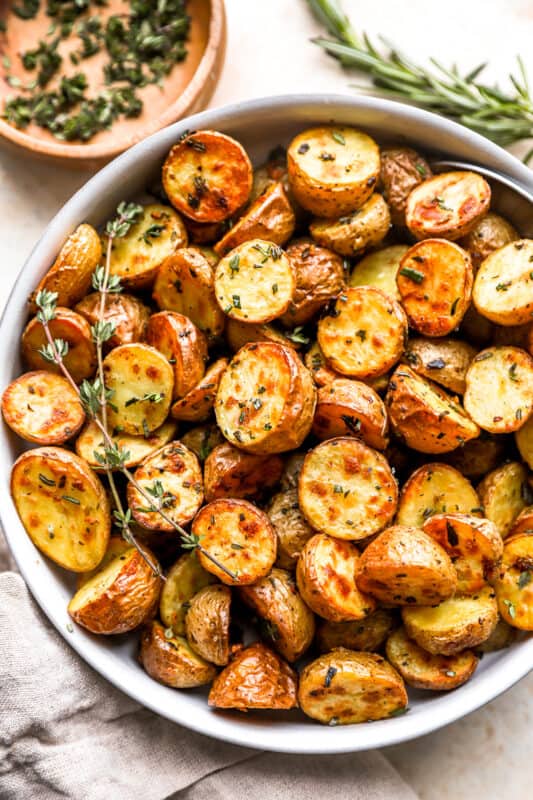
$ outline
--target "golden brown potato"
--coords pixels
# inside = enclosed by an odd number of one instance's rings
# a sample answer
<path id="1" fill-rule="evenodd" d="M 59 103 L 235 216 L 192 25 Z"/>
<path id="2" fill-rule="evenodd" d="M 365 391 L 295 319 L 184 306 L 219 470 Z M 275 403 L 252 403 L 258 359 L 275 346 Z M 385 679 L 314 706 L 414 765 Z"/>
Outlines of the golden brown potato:
<path id="1" fill-rule="evenodd" d="M 312 718 L 329 725 L 341 725 L 372 721 L 393 716 L 407 707 L 408 699 L 403 680 L 393 667 L 380 656 L 374 653 L 356 652 L 340 648 L 318 658 L 306 666 L 301 672 L 298 695 L 299 703 L 303 712 Z"/>
<path id="2" fill-rule="evenodd" d="M 404 441 L 409 447 L 422 453 L 437 454 L 449 452 L 478 436 L 480 431 L 454 399 L 437 385 L 421 377 L 408 367 L 402 365 L 396 369 L 390 380 L 385 402 L 388 408 L 390 422 L 395 434 Z"/>
<path id="3" fill-rule="evenodd" d="M 447 656 L 428 653 L 407 636 L 404 628 L 399 628 L 391 634 L 387 641 L 386 654 L 389 661 L 397 670 L 406 683 L 413 688 L 440 691 L 446 691 L 454 689 L 463 684 L 473 675 L 478 663 L 478 659 L 472 650 L 466 650 L 455 655 Z"/>
<path id="4" fill-rule="evenodd" d="M 103 321 L 111 323 L 114 328 L 114 333 L 103 346 L 108 349 L 125 344 L 144 341 L 146 328 L 150 314 L 150 309 L 135 296 L 123 293 L 116 294 L 106 295 L 104 307 Z M 100 310 L 101 296 L 99 292 L 94 292 L 83 298 L 75 307 L 75 311 L 87 320 L 90 325 L 94 325 L 100 317 Z"/>
<path id="5" fill-rule="evenodd" d="M 493 630 L 490 636 L 486 640 L 476 647 L 476 653 L 484 654 L 498 651 L 507 648 L 516 641 L 518 634 L 517 629 L 508 625 L 505 621 L 500 618 L 496 626 Z"/>
<path id="6" fill-rule="evenodd" d="M 160 597 L 159 613 L 163 623 L 167 628 L 171 628 L 176 635 L 185 636 L 186 632 L 185 620 L 191 599 L 203 588 L 215 582 L 216 578 L 200 566 L 196 551 L 189 551 L 180 557 L 170 568 L 163 585 Z"/>
<path id="7" fill-rule="evenodd" d="M 505 539 L 509 534 L 514 522 L 520 513 L 527 505 L 528 490 L 527 485 L 527 472 L 523 465 L 517 462 L 510 462 L 499 467 L 488 474 L 477 487 L 479 498 L 484 511 L 484 516 L 495 524 L 501 536 Z"/>
<path id="8" fill-rule="evenodd" d="M 348 215 L 332 219 L 316 219 L 311 223 L 309 228 L 312 238 L 320 245 L 328 248 L 340 255 L 348 257 L 362 254 L 367 250 L 380 244 L 389 232 L 391 222 L 389 210 L 386 202 L 380 194 L 375 193 L 359 208 Z"/>
<path id="9" fill-rule="evenodd" d="M 527 533 L 522 533 L 509 538 L 505 542 L 502 562 L 495 585 L 499 611 L 504 621 L 515 628 L 528 631 L 533 630 L 533 537 Z"/>
<path id="10" fill-rule="evenodd" d="M 373 192 L 380 171 L 380 158 L 378 146 L 369 136 L 353 128 L 322 126 L 303 131 L 292 140 L 287 152 L 288 175 L 292 192 L 301 206 L 317 216 L 328 217 L 349 213 L 363 204 Z"/>
<path id="11" fill-rule="evenodd" d="M 475 648 L 490 636 L 498 621 L 498 610 L 494 590 L 488 586 L 474 595 L 454 596 L 435 606 L 402 607 L 402 617 L 408 636 L 426 651 L 435 655 L 454 655 L 463 651 L 467 648 Z"/>
<path id="12" fill-rule="evenodd" d="M 393 628 L 395 621 L 392 612 L 387 609 L 379 608 L 361 620 L 337 623 L 325 620 L 320 623 L 317 629 L 317 645 L 320 652 L 325 653 L 340 647 L 358 651 L 374 652 L 380 648 Z"/>
<path id="13" fill-rule="evenodd" d="M 339 296 L 332 311 L 319 321 L 317 335 L 319 345 L 326 359 L 333 369 L 347 376 L 358 378 L 372 378 L 382 375 L 395 365 L 402 355 L 407 337 L 407 319 L 400 305 L 380 290 L 370 286 L 361 286 L 344 290 Z"/>
<path id="14" fill-rule="evenodd" d="M 408 195 L 406 207 L 406 225 L 417 239 L 424 239 L 434 237 L 456 240 L 470 232 L 489 209 L 491 198 L 490 186 L 483 177 L 473 172 L 463 171 L 453 171 L 440 174 L 424 181 Z"/>
<path id="15" fill-rule="evenodd" d="M 84 317 L 72 310 L 60 307 L 56 309 L 55 318 L 48 323 L 50 334 L 54 340 L 61 340 L 67 344 L 68 348 L 67 352 L 63 359 L 63 363 L 76 383 L 80 383 L 94 374 L 96 367 L 96 350 L 89 324 Z M 23 359 L 29 368 L 35 370 L 45 370 L 57 374 L 61 374 L 61 369 L 57 364 L 44 358 L 39 351 L 47 347 L 48 341 L 43 325 L 35 316 L 27 325 L 22 335 L 21 348 Z"/>
<path id="16" fill-rule="evenodd" d="M 432 538 L 418 528 L 396 525 L 382 532 L 368 545 L 361 556 L 356 581 L 360 590 L 369 594 L 382 603 L 396 605 L 432 605 L 447 599 L 454 594 L 457 583 L 457 576 L 449 556 Z"/>
<path id="17" fill-rule="evenodd" d="M 464 394 L 466 387 L 466 373 L 469 366 L 476 354 L 476 349 L 466 342 L 454 339 L 431 339 L 419 337 L 409 340 L 403 359 L 416 373 L 434 381 L 455 394 Z"/>
<path id="18" fill-rule="evenodd" d="M 24 373 L 9 384 L 2 396 L 1 407 L 4 420 L 11 429 L 24 440 L 38 444 L 47 445 L 63 444 L 74 436 L 82 426 L 85 419 L 85 414 L 77 393 L 66 378 L 43 370 Z"/>
<path id="19" fill-rule="evenodd" d="M 341 539 L 358 540 L 380 531 L 390 523 L 396 510 L 398 495 L 397 485 L 387 461 L 381 454 L 352 437 L 338 437 L 321 443 L 306 455 L 299 481 L 299 501 L 301 510 L 313 528 Z"/>
<path id="20" fill-rule="evenodd" d="M 221 358 L 211 364 L 198 384 L 185 395 L 174 403 L 171 409 L 172 416 L 176 419 L 187 422 L 201 422 L 207 420 L 213 408 L 218 387 L 223 373 L 229 363 L 226 358 Z"/>
<path id="21" fill-rule="evenodd" d="M 228 663 L 230 655 L 229 629 L 230 625 L 231 590 L 226 586 L 218 584 L 213 584 L 205 587 L 191 598 L 185 620 L 187 639 L 192 649 L 200 656 L 208 661 L 220 666 L 224 666 Z"/>
<path id="22" fill-rule="evenodd" d="M 67 450 L 55 447 L 42 447 L 25 452 L 16 460 L 11 473 L 11 494 L 21 521 L 32 541 L 39 550 L 59 565 L 75 572 L 85 572 L 97 566 L 104 556 L 109 539 L 111 523 L 109 504 L 105 490 L 99 479 L 82 459 Z"/>
<path id="23" fill-rule="evenodd" d="M 473 267 L 468 253 L 456 244 L 443 239 L 425 239 L 410 248 L 401 260 L 396 279 L 402 305 L 406 313 L 411 327 L 426 336 L 437 337 L 448 335 L 459 325 L 470 304 L 473 284 Z"/>
<path id="24" fill-rule="evenodd" d="M 137 548 L 132 547 L 123 553 L 115 557 L 80 588 L 72 598 L 68 606 L 68 613 L 75 622 L 93 633 L 108 635 L 129 632 L 153 617 L 158 603 L 162 580 L 152 570 Z M 157 565 L 156 559 L 143 544 L 143 552 Z"/>
<path id="25" fill-rule="evenodd" d="M 192 534 L 200 540 L 202 548 L 198 553 L 199 562 L 205 569 L 219 578 L 224 584 L 241 586 L 252 584 L 269 573 L 275 561 L 276 555 L 276 538 L 274 530 L 265 513 L 244 499 L 219 499 L 211 502 L 202 508 L 193 521 Z M 217 563 L 208 557 L 213 556 Z"/>
<path id="26" fill-rule="evenodd" d="M 287 571 L 274 567 L 270 574 L 251 586 L 242 587 L 239 591 L 240 598 L 264 621 L 263 632 L 269 644 L 288 662 L 295 662 L 307 651 L 313 641 L 315 630 L 314 616 L 298 592 L 292 575 Z"/>
<path id="27" fill-rule="evenodd" d="M 217 422 L 225 437 L 235 446 L 246 451 L 261 455 L 283 452 L 294 449 L 301 444 L 311 429 L 316 402 L 316 390 L 311 376 L 292 348 L 269 342 L 246 344 L 233 358 L 223 375 L 219 386 L 215 407 Z"/>
<path id="28" fill-rule="evenodd" d="M 162 426 L 151 433 L 148 437 L 140 436 L 134 436 L 117 431 L 113 431 L 110 437 L 117 448 L 127 455 L 123 463 L 125 467 L 130 468 L 136 466 L 149 456 L 175 438 L 177 427 L 173 421 L 167 421 Z M 92 469 L 101 472 L 105 471 L 105 448 L 104 436 L 95 421 L 91 420 L 85 426 L 76 440 L 75 445 L 77 454 L 87 462 Z"/>
<path id="29" fill-rule="evenodd" d="M 254 324 L 228 318 L 226 322 L 225 331 L 225 338 L 228 345 L 233 352 L 236 352 L 247 343 L 254 342 L 267 341 L 298 349 L 301 345 L 298 341 L 294 341 L 286 335 L 271 324 Z M 299 336 L 293 337 L 298 340 Z"/>
<path id="30" fill-rule="evenodd" d="M 108 542 L 106 550 L 102 559 L 96 567 L 90 570 L 77 574 L 76 579 L 76 589 L 79 589 L 99 572 L 100 572 L 115 558 L 124 554 L 132 545 L 119 535 L 111 535 Z"/>
<path id="31" fill-rule="evenodd" d="M 360 561 L 358 549 L 352 543 L 336 539 L 320 532 L 307 541 L 298 560 L 296 575 L 298 588 L 305 602 L 317 615 L 334 622 L 344 622 L 362 619 L 374 611 L 376 606 L 373 599 L 359 590 L 356 582 Z"/>
<path id="32" fill-rule="evenodd" d="M 432 178 L 432 172 L 427 162 L 421 155 L 411 148 L 398 146 L 381 149 L 381 159 L 380 182 L 385 199 L 389 206 L 393 224 L 400 226 L 405 226 L 405 211 L 408 197 L 411 191 L 426 179 Z"/>
<path id="33" fill-rule="evenodd" d="M 196 455 L 200 462 L 204 462 L 211 451 L 219 445 L 226 441 L 216 424 L 206 424 L 192 428 L 184 434 L 181 438 L 182 443 Z"/>
<path id="34" fill-rule="evenodd" d="M 533 504 L 523 509 L 516 518 L 508 534 L 509 537 L 525 533 L 533 533 Z"/>
<path id="35" fill-rule="evenodd" d="M 257 642 L 238 652 L 231 662 L 214 680 L 209 695 L 208 702 L 211 707 L 237 709 L 244 712 L 250 709 L 290 709 L 297 706 L 297 675 L 278 655 L 261 643 Z"/>
<path id="36" fill-rule="evenodd" d="M 482 510 L 479 499 L 470 482 L 454 468 L 447 464 L 435 462 L 426 464 L 414 471 L 404 485 L 401 492 L 396 520 L 399 525 L 410 526 L 422 528 L 424 521 L 436 514 L 450 513 L 473 514 L 480 514 Z"/>
<path id="37" fill-rule="evenodd" d="M 342 377 L 339 373 L 334 371 L 328 364 L 320 347 L 318 342 L 314 342 L 311 347 L 305 355 L 304 359 L 306 367 L 310 371 L 315 382 L 319 386 L 325 386 L 331 381 Z"/>
<path id="38" fill-rule="evenodd" d="M 208 502 L 215 499 L 227 497 L 252 499 L 260 497 L 279 481 L 283 468 L 283 461 L 278 455 L 268 455 L 262 456 L 244 452 L 233 446 L 227 441 L 213 448 L 205 460 L 204 473 L 205 495 Z"/>
<path id="39" fill-rule="evenodd" d="M 480 220 L 460 242 L 461 246 L 469 252 L 475 269 L 479 269 L 480 263 L 493 252 L 519 238 L 518 233 L 508 221 L 496 213 L 490 212 L 483 216 Z"/>
<path id="40" fill-rule="evenodd" d="M 315 533 L 302 514 L 299 507 L 298 498 L 297 481 L 294 487 L 283 490 L 273 496 L 266 510 L 269 518 L 275 530 L 277 538 L 277 556 L 276 565 L 282 568 L 291 570 L 295 568 L 299 556 L 305 544 Z"/>
<path id="41" fill-rule="evenodd" d="M 173 399 L 175 400 L 185 396 L 189 392 L 201 381 L 205 373 L 205 364 L 207 360 L 207 341 L 204 335 L 189 318 L 181 314 L 169 311 L 163 311 L 151 316 L 147 327 L 146 338 L 147 343 L 163 354 L 169 363 L 173 365 L 174 381 Z"/>
<path id="42" fill-rule="evenodd" d="M 254 201 L 268 188 L 276 183 L 281 182 L 287 194 L 290 194 L 290 189 L 287 170 L 287 156 L 285 148 L 278 146 L 271 151 L 266 161 L 258 167 L 254 169 L 252 190 L 250 198 L 250 201 Z"/>
<path id="43" fill-rule="evenodd" d="M 388 445 L 388 420 L 384 403 L 374 390 L 362 382 L 348 379 L 336 379 L 318 390 L 317 403 L 313 424 L 313 433 L 320 440 L 341 436 L 354 436 L 362 439 L 368 446 L 382 450 Z"/>
<path id="44" fill-rule="evenodd" d="M 160 622 L 152 621 L 143 631 L 141 636 L 139 660 L 145 670 L 153 679 L 173 688 L 180 689 L 195 688 L 209 683 L 216 677 L 216 669 L 214 665 L 207 662 L 193 651 L 184 637 L 172 634 L 172 630 L 164 629 Z"/>
<path id="45" fill-rule="evenodd" d="M 344 285 L 344 269 L 343 260 L 330 250 L 316 244 L 309 239 L 302 239 L 291 243 L 285 251 L 294 271 L 296 284 L 292 299 L 287 310 L 281 317 L 281 321 L 285 326 L 290 328 L 302 325 L 313 319 L 322 307 L 329 301 L 336 297 Z"/>
<path id="46" fill-rule="evenodd" d="M 187 217 L 197 222 L 204 223 L 218 222 L 226 219 L 244 205 L 248 199 L 252 188 L 252 166 L 244 149 L 237 141 L 220 132 L 204 130 L 182 137 L 170 151 L 163 166 L 162 175 L 163 187 L 173 206 Z"/>
<path id="47" fill-rule="evenodd" d="M 479 427 L 492 433 L 506 433 L 518 430 L 533 412 L 533 358 L 523 350 L 515 347 L 493 347 L 482 351 L 473 360 L 466 373 L 466 390 L 464 396 L 464 406 L 466 411 Z"/>
<path id="48" fill-rule="evenodd" d="M 470 480 L 479 479 L 497 466 L 503 459 L 505 451 L 505 442 L 502 437 L 492 436 L 483 432 L 478 438 L 471 440 L 450 453 L 443 455 L 443 459 Z"/>
<path id="49" fill-rule="evenodd" d="M 397 301 L 401 300 L 396 281 L 396 275 L 402 258 L 409 249 L 409 245 L 392 245 L 368 254 L 356 264 L 348 280 L 348 286 L 360 286 L 369 285 L 380 289 Z"/>
<path id="50" fill-rule="evenodd" d="M 530 322 L 533 309 L 533 283 L 530 276 L 533 253 L 533 240 L 523 239 L 506 245 L 490 254 L 481 264 L 475 278 L 473 292 L 473 302 L 478 311 L 491 321 L 504 326 L 520 325 Z"/>

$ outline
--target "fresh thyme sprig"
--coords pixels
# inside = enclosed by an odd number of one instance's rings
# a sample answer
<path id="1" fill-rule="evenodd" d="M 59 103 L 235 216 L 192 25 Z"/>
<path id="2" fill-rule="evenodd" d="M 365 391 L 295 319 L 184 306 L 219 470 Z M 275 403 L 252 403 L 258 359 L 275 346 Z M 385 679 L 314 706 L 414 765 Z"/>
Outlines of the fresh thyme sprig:
<path id="1" fill-rule="evenodd" d="M 393 97 L 430 110 L 457 121 L 503 146 L 533 137 L 533 101 L 523 61 L 518 57 L 518 75 L 509 75 L 513 89 L 507 92 L 478 80 L 486 65 L 481 64 L 466 74 L 460 74 L 456 66 L 447 68 L 432 58 L 433 71 L 415 63 L 394 46 L 382 38 L 383 50 L 378 50 L 365 33 L 359 34 L 355 31 L 338 0 L 306 0 L 316 17 L 323 23 L 334 40 L 318 37 L 313 42 L 340 61 L 343 66 L 356 68 L 370 76 L 374 87 L 383 95 Z M 533 149 L 526 157 L 526 162 L 533 154 Z M 369 87 L 357 87 L 367 91 Z"/>

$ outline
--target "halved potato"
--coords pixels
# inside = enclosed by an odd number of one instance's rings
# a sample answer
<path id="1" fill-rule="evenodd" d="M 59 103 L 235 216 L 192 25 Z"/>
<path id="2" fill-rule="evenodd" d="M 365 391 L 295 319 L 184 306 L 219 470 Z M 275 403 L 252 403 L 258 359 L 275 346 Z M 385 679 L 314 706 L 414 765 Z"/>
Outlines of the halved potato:
<path id="1" fill-rule="evenodd" d="M 511 626 L 500 618 L 496 626 L 493 630 L 490 636 L 486 640 L 476 647 L 476 653 L 484 654 L 498 651 L 507 648 L 516 641 L 518 634 L 517 629 Z"/>
<path id="2" fill-rule="evenodd" d="M 392 245 L 368 254 L 356 264 L 348 280 L 348 285 L 353 287 L 369 285 L 380 289 L 394 299 L 400 302 L 400 296 L 396 282 L 396 275 L 402 258 L 409 249 L 409 245 Z"/>
<path id="3" fill-rule="evenodd" d="M 184 434 L 181 438 L 182 443 L 196 455 L 200 462 L 204 462 L 211 451 L 220 444 L 224 443 L 225 439 L 216 424 L 206 424 L 192 428 Z"/>
<path id="4" fill-rule="evenodd" d="M 436 604 L 452 596 L 457 587 L 457 576 L 452 563 L 444 549 L 419 528 L 395 525 L 382 532 L 366 547 L 360 559 L 356 579 L 359 589 L 377 599 L 381 603 L 404 606 Z"/>
<path id="5" fill-rule="evenodd" d="M 475 278 L 473 292 L 473 302 L 479 312 L 493 322 L 506 326 L 518 325 L 530 322 L 533 309 L 533 282 L 531 278 L 531 267 L 533 255 L 533 240 L 522 239 L 506 245 L 490 254 L 481 264 Z"/>
<path id="6" fill-rule="evenodd" d="M 307 605 L 318 615 L 333 622 L 344 622 L 362 619 L 374 611 L 376 607 L 375 600 L 359 591 L 355 578 L 359 569 L 359 550 L 350 542 L 342 541 L 320 532 L 307 541 L 302 550 L 297 565 L 296 575 L 298 588 Z"/>
<path id="7" fill-rule="evenodd" d="M 509 532 L 509 537 L 524 533 L 533 534 L 533 504 L 523 509 L 516 518 Z"/>
<path id="8" fill-rule="evenodd" d="M 393 667 L 380 656 L 374 653 L 358 652 L 340 648 L 326 654 L 322 655 L 303 669 L 300 675 L 298 698 L 301 709 L 308 716 L 330 726 L 358 723 L 383 719 L 393 716 L 407 707 L 408 699 L 403 680 Z"/>
<path id="9" fill-rule="evenodd" d="M 475 357 L 466 373 L 466 390 L 464 396 L 464 406 L 466 411 L 478 426 L 492 433 L 506 433 L 518 430 L 533 412 L 533 358 L 527 353 L 519 348 L 506 346 L 485 349 Z"/>
<path id="10" fill-rule="evenodd" d="M 96 367 L 96 350 L 89 324 L 83 316 L 67 308 L 58 307 L 55 316 L 48 324 L 50 334 L 54 340 L 61 340 L 68 345 L 68 350 L 63 359 L 63 363 L 76 383 L 80 383 L 94 374 Z M 61 374 L 60 366 L 43 358 L 39 351 L 47 346 L 48 340 L 42 323 L 35 316 L 28 324 L 24 330 L 21 341 L 21 348 L 23 359 L 29 368 L 35 370 L 44 370 L 57 374 Z"/>
<path id="11" fill-rule="evenodd" d="M 467 442 L 456 450 L 444 455 L 443 459 L 470 480 L 480 479 L 503 461 L 506 445 L 504 437 L 493 436 L 483 432 L 480 436 Z"/>
<path id="12" fill-rule="evenodd" d="M 266 341 L 280 344 L 297 349 L 301 346 L 298 342 L 294 342 L 286 335 L 273 325 L 268 323 L 262 324 L 256 324 L 244 322 L 235 319 L 227 318 L 225 329 L 225 338 L 228 345 L 233 352 L 237 352 L 242 347 L 246 344 L 255 342 Z"/>
<path id="13" fill-rule="evenodd" d="M 150 314 L 150 309 L 135 296 L 123 293 L 113 293 L 105 296 L 103 320 L 112 324 L 114 331 L 112 337 L 103 345 L 107 350 L 120 345 L 144 341 L 146 328 Z M 75 307 L 75 311 L 87 320 L 90 325 L 94 325 L 100 317 L 101 296 L 99 292 L 93 292 L 82 299 Z"/>
<path id="14" fill-rule="evenodd" d="M 341 436 L 354 436 L 361 439 L 371 447 L 382 450 L 388 445 L 388 420 L 384 403 L 374 390 L 362 382 L 348 379 L 336 379 L 318 390 L 317 403 L 313 424 L 313 433 L 320 440 Z"/>
<path id="15" fill-rule="evenodd" d="M 484 510 L 484 516 L 495 524 L 501 536 L 505 539 L 509 534 L 514 522 L 522 510 L 527 506 L 528 500 L 527 472 L 524 466 L 518 462 L 509 462 L 497 468 L 488 474 L 477 487 L 477 491 Z"/>
<path id="16" fill-rule="evenodd" d="M 300 508 L 313 528 L 341 539 L 358 540 L 380 531 L 390 523 L 396 510 L 398 495 L 397 485 L 388 463 L 382 454 L 351 437 L 339 437 L 322 443 L 307 453 L 299 480 L 299 498 Z"/>
<path id="17" fill-rule="evenodd" d="M 466 342 L 450 338 L 432 339 L 419 337 L 409 340 L 403 359 L 408 363 L 415 372 L 438 383 L 453 393 L 464 394 L 466 387 L 466 373 L 469 366 L 476 354 L 476 349 Z"/>
<path id="18" fill-rule="evenodd" d="M 130 435 L 116 430 L 112 432 L 111 438 L 115 446 L 128 456 L 123 461 L 125 467 L 130 468 L 136 466 L 149 456 L 175 438 L 177 426 L 173 421 L 167 421 L 147 437 Z M 103 464 L 105 458 L 105 446 L 103 434 L 95 422 L 91 420 L 85 426 L 76 440 L 75 445 L 77 454 L 86 461 L 92 469 L 101 472 L 106 470 Z"/>
<path id="19" fill-rule="evenodd" d="M 173 635 L 171 630 L 163 628 L 160 622 L 152 621 L 143 631 L 141 636 L 139 660 L 145 670 L 154 680 L 176 689 L 182 689 L 193 688 L 211 683 L 216 675 L 216 667 L 202 658 L 192 650 L 184 636 Z"/>
<path id="20" fill-rule="evenodd" d="M 496 213 L 490 212 L 481 218 L 478 222 L 459 243 L 469 252 L 475 269 L 479 269 L 480 263 L 493 252 L 519 238 L 518 233 L 508 221 Z"/>
<path id="21" fill-rule="evenodd" d="M 85 413 L 77 393 L 66 378 L 43 370 L 25 373 L 11 382 L 2 395 L 1 407 L 4 420 L 9 427 L 24 440 L 38 444 L 49 445 L 63 444 L 74 436 L 82 426 L 85 419 Z"/>
<path id="22" fill-rule="evenodd" d="M 454 689 L 466 682 L 474 673 L 479 660 L 472 650 L 466 650 L 453 656 L 435 655 L 427 652 L 407 636 L 404 628 L 399 628 L 391 634 L 387 641 L 386 654 L 389 661 L 397 670 L 408 685 L 418 689 L 427 689 L 437 691 L 446 691 Z"/>
<path id="23" fill-rule="evenodd" d="M 389 232 L 391 221 L 388 207 L 382 195 L 375 193 L 358 209 L 347 215 L 332 219 L 315 219 L 309 226 L 311 236 L 319 245 L 329 248 L 340 255 L 348 257 L 361 254 L 367 250 L 380 244 Z"/>
<path id="24" fill-rule="evenodd" d="M 301 552 L 306 542 L 316 533 L 310 526 L 300 511 L 298 500 L 298 491 L 296 487 L 283 490 L 273 496 L 266 510 L 268 516 L 275 530 L 277 537 L 277 566 L 287 569 L 294 569 Z"/>
<path id="25" fill-rule="evenodd" d="M 396 225 L 405 227 L 405 210 L 409 193 L 423 181 L 432 177 L 432 172 L 426 160 L 413 149 L 405 147 L 389 147 L 381 149 L 381 159 L 380 182 L 384 196 L 390 208 L 392 221 Z"/>
<path id="26" fill-rule="evenodd" d="M 11 493 L 21 521 L 32 541 L 39 550 L 59 565 L 75 572 L 85 572 L 97 566 L 104 556 L 109 539 L 111 524 L 110 508 L 105 489 L 98 478 L 83 460 L 73 453 L 58 447 L 42 447 L 25 452 L 16 460 L 11 473 Z"/>
<path id="27" fill-rule="evenodd" d="M 342 377 L 340 374 L 332 369 L 327 362 L 318 342 L 314 342 L 305 355 L 304 359 L 306 367 L 311 373 L 315 382 L 319 386 L 325 386 L 331 381 Z"/>
<path id="28" fill-rule="evenodd" d="M 260 497 L 279 481 L 283 468 L 283 461 L 278 455 L 266 455 L 262 456 L 244 452 L 233 446 L 228 442 L 224 442 L 213 449 L 206 458 L 204 468 L 204 475 L 205 495 L 208 502 L 214 499 L 228 497 L 250 499 Z"/>
<path id="29" fill-rule="evenodd" d="M 202 508 L 193 521 L 192 532 L 198 538 L 202 549 L 198 553 L 200 564 L 208 571 L 228 585 L 251 585 L 269 573 L 275 561 L 276 555 L 276 538 L 274 530 L 265 513 L 244 499 L 219 499 L 211 502 Z M 212 556 L 218 563 L 212 560 L 207 556 Z"/>
<path id="30" fill-rule="evenodd" d="M 227 358 L 220 358 L 209 367 L 197 385 L 184 396 L 176 401 L 171 408 L 171 414 L 176 419 L 187 422 L 201 422 L 206 420 L 212 411 L 221 377 L 229 362 Z"/>
<path id="31" fill-rule="evenodd" d="M 408 636 L 426 651 L 436 655 L 454 655 L 463 651 L 467 648 L 474 648 L 489 638 L 498 621 L 498 609 L 494 590 L 487 586 L 474 595 L 456 595 L 435 606 L 402 607 L 402 617 Z"/>
<path id="32" fill-rule="evenodd" d="M 309 239 L 301 239 L 290 244 L 286 249 L 286 254 L 290 261 L 295 275 L 296 287 L 288 309 L 281 317 L 281 321 L 285 326 L 290 328 L 302 325 L 310 321 L 328 301 L 335 298 L 344 286 L 344 264 L 342 259 L 332 251 L 318 245 Z"/>
<path id="33" fill-rule="evenodd" d="M 399 525 L 410 526 L 421 528 L 426 520 L 436 514 L 452 513 L 471 514 L 480 514 L 482 511 L 479 498 L 469 481 L 454 468 L 447 464 L 437 462 L 424 465 L 413 472 L 403 487 L 400 497 L 396 520 Z"/>
<path id="34" fill-rule="evenodd" d="M 228 663 L 230 655 L 230 641 L 229 637 L 230 619 L 231 591 L 228 587 L 218 584 L 212 584 L 205 587 L 191 598 L 185 620 L 187 640 L 194 651 L 204 659 L 222 667 Z"/>
<path id="35" fill-rule="evenodd" d="M 170 568 L 163 585 L 160 597 L 159 613 L 163 623 L 167 628 L 171 628 L 176 635 L 185 636 L 186 632 L 185 620 L 191 599 L 203 588 L 215 582 L 216 578 L 200 566 L 196 551 L 191 551 L 182 555 Z"/>
<path id="36" fill-rule="evenodd" d="M 467 171 L 453 171 L 437 175 L 423 182 L 408 195 L 406 207 L 406 224 L 410 231 L 419 239 L 438 237 L 455 240 L 469 233 L 489 209 L 491 198 L 491 189 L 486 180 L 479 174 Z"/>
<path id="37" fill-rule="evenodd" d="M 132 544 L 124 539 L 121 535 L 111 535 L 108 542 L 107 548 L 102 559 L 96 567 L 90 570 L 77 574 L 76 579 L 76 589 L 80 589 L 87 581 L 93 578 L 97 573 L 102 571 L 115 558 L 122 555 L 132 547 Z"/>
<path id="38" fill-rule="evenodd" d="M 195 221 L 203 223 L 219 222 L 226 219 L 244 205 L 248 199 L 252 188 L 252 166 L 244 149 L 237 141 L 220 132 L 205 130 L 183 136 L 170 151 L 164 163 L 162 173 L 163 187 L 173 206 L 187 217 Z"/>
<path id="39" fill-rule="evenodd" d="M 201 381 L 205 373 L 205 364 L 207 360 L 207 341 L 204 335 L 189 318 L 179 313 L 168 311 L 163 311 L 151 316 L 147 327 L 146 338 L 147 343 L 163 354 L 168 361 L 173 366 L 174 380 L 173 400 L 186 396 Z"/>
<path id="40" fill-rule="evenodd" d="M 505 541 L 502 563 L 495 586 L 499 611 L 504 621 L 516 628 L 529 631 L 533 630 L 533 536 L 527 533 L 522 533 L 509 538 Z"/>
<path id="41" fill-rule="evenodd" d="M 338 623 L 325 620 L 320 623 L 317 629 L 317 645 L 320 652 L 325 653 L 340 647 L 356 651 L 362 651 L 373 652 L 378 650 L 385 641 L 396 623 L 393 614 L 389 609 L 379 608 L 364 618 L 356 621 Z"/>

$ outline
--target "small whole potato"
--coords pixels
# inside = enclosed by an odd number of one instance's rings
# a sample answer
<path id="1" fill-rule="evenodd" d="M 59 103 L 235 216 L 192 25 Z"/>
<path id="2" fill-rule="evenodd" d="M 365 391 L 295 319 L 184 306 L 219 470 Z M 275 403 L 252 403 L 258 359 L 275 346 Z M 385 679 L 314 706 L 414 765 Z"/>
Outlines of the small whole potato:
<path id="1" fill-rule="evenodd" d="M 192 649 L 199 655 L 206 660 L 220 666 L 225 666 L 229 662 L 230 649 L 229 634 L 230 618 L 231 590 L 226 586 L 218 584 L 211 584 L 200 590 L 189 602 L 189 607 L 185 620 L 187 640 Z"/>
<path id="2" fill-rule="evenodd" d="M 299 507 L 297 487 L 284 490 L 274 495 L 271 499 L 267 510 L 267 514 L 276 532 L 277 538 L 277 566 L 286 569 L 294 569 L 300 554 L 306 542 L 313 536 L 315 532 L 303 515 Z"/>
<path id="3" fill-rule="evenodd" d="M 292 243 L 286 248 L 286 252 L 294 271 L 296 283 L 294 294 L 287 310 L 280 319 L 284 326 L 291 328 L 305 324 L 310 321 L 327 302 L 337 296 L 344 284 L 344 268 L 343 261 L 337 254 L 326 248 L 319 245 L 308 239 L 303 239 Z"/>
<path id="4" fill-rule="evenodd" d="M 380 185 L 390 210 L 392 223 L 399 226 L 405 226 L 405 210 L 408 196 L 413 189 L 425 180 L 432 177 L 432 172 L 426 160 L 412 148 L 404 147 L 391 147 L 381 149 Z"/>
<path id="5" fill-rule="evenodd" d="M 495 251 L 520 237 L 518 233 L 508 221 L 496 213 L 490 212 L 483 216 L 480 220 L 460 242 L 461 246 L 469 252 L 475 269 L 479 267 L 482 261 Z"/>
<path id="6" fill-rule="evenodd" d="M 360 208 L 348 215 L 333 219 L 315 219 L 310 226 L 310 234 L 319 245 L 329 248 L 339 255 L 348 257 L 358 255 L 380 244 L 390 230 L 390 213 L 386 202 L 380 194 L 374 193 Z"/>

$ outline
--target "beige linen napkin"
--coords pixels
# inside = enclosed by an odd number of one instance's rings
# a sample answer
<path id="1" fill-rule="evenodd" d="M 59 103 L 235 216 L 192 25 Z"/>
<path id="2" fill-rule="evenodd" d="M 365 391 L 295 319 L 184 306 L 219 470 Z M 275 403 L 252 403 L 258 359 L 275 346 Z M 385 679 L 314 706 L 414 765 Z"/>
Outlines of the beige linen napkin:
<path id="1" fill-rule="evenodd" d="M 219 742 L 179 727 L 144 709 L 102 679 L 76 655 L 50 625 L 32 599 L 20 575 L 12 571 L 0 572 L 0 800 L 159 800 L 254 800 L 304 800 L 315 799 L 392 800 L 416 800 L 416 796 L 380 752 L 341 756 L 305 757 L 264 753 Z M 11 565 L 0 541 L 0 570 Z"/>

